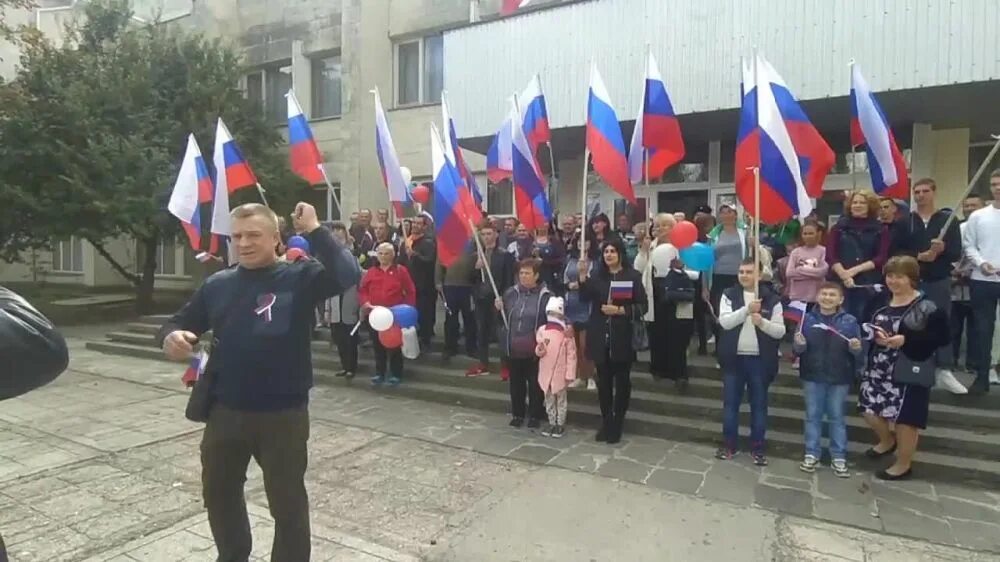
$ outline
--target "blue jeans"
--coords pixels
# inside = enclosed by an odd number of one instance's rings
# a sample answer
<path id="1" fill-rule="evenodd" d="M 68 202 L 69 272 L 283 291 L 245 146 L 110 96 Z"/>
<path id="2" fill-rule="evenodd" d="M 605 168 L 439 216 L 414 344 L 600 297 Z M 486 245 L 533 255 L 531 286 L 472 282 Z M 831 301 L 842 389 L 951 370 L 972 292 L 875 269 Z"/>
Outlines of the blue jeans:
<path id="1" fill-rule="evenodd" d="M 805 454 L 819 459 L 821 455 L 821 440 L 823 419 L 825 414 L 829 425 L 829 447 L 832 460 L 846 460 L 848 438 L 844 412 L 844 405 L 850 386 L 846 384 L 837 385 L 803 380 L 803 387 L 806 410 L 804 428 Z"/>
<path id="2" fill-rule="evenodd" d="M 979 339 L 978 356 L 975 362 L 977 370 L 974 386 L 984 391 L 989 391 L 989 373 L 992 361 L 992 347 L 994 332 L 996 327 L 997 309 L 1000 298 L 1000 282 L 972 280 L 970 284 L 971 303 L 977 335 Z"/>
<path id="3" fill-rule="evenodd" d="M 723 372 L 723 434 L 725 445 L 733 450 L 737 448 L 739 421 L 739 410 L 743 400 L 744 389 L 748 387 L 751 416 L 751 427 L 750 438 L 752 451 L 763 451 L 765 447 L 765 436 L 767 424 L 767 393 L 771 376 L 765 372 L 759 356 L 738 356 L 736 364 Z"/>

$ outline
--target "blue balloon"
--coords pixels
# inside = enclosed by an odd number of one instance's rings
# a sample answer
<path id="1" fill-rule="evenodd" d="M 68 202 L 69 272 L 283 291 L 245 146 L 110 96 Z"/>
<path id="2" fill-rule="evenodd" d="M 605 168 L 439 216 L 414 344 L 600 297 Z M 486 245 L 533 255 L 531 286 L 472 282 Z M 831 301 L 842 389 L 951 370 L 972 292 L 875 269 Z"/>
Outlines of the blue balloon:
<path id="1" fill-rule="evenodd" d="M 310 245 L 307 239 L 298 235 L 289 237 L 287 244 L 286 243 L 287 248 L 297 248 L 302 250 L 308 253 L 310 249 Z"/>
<path id="2" fill-rule="evenodd" d="M 390 307 L 394 317 L 395 323 L 399 325 L 402 328 L 408 328 L 417 326 L 418 316 L 417 310 L 412 306 L 403 304 Z"/>
<path id="3" fill-rule="evenodd" d="M 712 247 L 706 244 L 696 241 L 693 245 L 679 251 L 680 258 L 687 268 L 700 272 L 707 272 L 714 266 L 714 251 Z"/>

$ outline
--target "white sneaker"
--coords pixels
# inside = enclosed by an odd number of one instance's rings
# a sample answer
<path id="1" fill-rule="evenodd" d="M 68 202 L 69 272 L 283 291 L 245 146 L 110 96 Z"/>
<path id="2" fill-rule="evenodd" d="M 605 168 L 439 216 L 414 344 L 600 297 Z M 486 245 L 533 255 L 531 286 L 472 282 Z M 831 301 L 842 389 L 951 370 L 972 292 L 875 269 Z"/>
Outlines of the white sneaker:
<path id="1" fill-rule="evenodd" d="M 714 335 L 712 336 L 711 336 L 707 339 L 706 344 L 715 344 L 715 339 Z"/>
<path id="2" fill-rule="evenodd" d="M 998 368 L 994 367 L 990 372 L 989 377 L 989 385 L 1000 385 L 1000 372 L 998 372 Z"/>
<path id="3" fill-rule="evenodd" d="M 598 390 L 597 389 L 596 381 L 593 379 L 589 379 L 587 383 L 587 390 L 592 391 Z"/>
<path id="4" fill-rule="evenodd" d="M 965 386 L 961 384 L 950 370 L 946 369 L 938 369 L 936 372 L 936 385 L 944 388 L 954 394 L 967 394 L 968 390 Z"/>
<path id="5" fill-rule="evenodd" d="M 572 389 L 581 388 L 585 384 L 583 380 L 581 379 L 574 379 L 568 386 L 568 388 L 574 388 Z"/>

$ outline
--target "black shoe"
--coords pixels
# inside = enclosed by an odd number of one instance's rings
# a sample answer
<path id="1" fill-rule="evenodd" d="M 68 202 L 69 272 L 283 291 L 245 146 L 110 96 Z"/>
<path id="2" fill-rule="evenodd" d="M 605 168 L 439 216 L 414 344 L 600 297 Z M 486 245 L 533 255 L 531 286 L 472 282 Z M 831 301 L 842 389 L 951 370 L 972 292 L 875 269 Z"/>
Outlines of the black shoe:
<path id="1" fill-rule="evenodd" d="M 447 362 L 451 360 L 456 354 L 455 352 L 450 351 L 446 351 L 442 353 L 441 357 L 442 361 Z"/>
<path id="2" fill-rule="evenodd" d="M 554 438 L 560 438 L 564 436 L 565 432 L 565 427 L 561 425 L 557 425 L 552 428 L 550 432 L 550 436 Z"/>
<path id="3" fill-rule="evenodd" d="M 988 394 L 990 389 L 988 384 L 982 385 L 975 383 L 968 387 L 968 394 L 975 396 L 982 396 Z"/>
<path id="4" fill-rule="evenodd" d="M 597 432 L 595 436 L 595 441 L 600 442 L 608 442 L 608 430 L 606 426 L 602 425 L 600 429 Z"/>
<path id="5" fill-rule="evenodd" d="M 527 428 L 532 429 L 536 429 L 540 427 L 540 422 L 538 418 L 529 417 L 527 423 Z"/>
<path id="6" fill-rule="evenodd" d="M 875 477 L 881 480 L 887 481 L 908 480 L 912 478 L 912 467 L 906 471 L 900 474 L 896 475 L 890 474 L 885 470 L 881 470 L 875 473 Z"/>
<path id="7" fill-rule="evenodd" d="M 524 419 L 520 417 L 513 417 L 509 423 L 510 427 L 521 428 L 524 423 Z"/>
<path id="8" fill-rule="evenodd" d="M 879 452 L 874 449 L 874 447 L 868 449 L 864 452 L 865 456 L 871 459 L 878 459 L 892 454 L 896 451 L 897 445 L 895 442 L 891 448 L 883 452 Z"/>
<path id="9" fill-rule="evenodd" d="M 697 355 L 700 356 L 707 356 L 708 354 L 708 352 L 706 348 L 699 348 L 697 351 Z"/>
<path id="10" fill-rule="evenodd" d="M 687 393 L 689 384 L 688 378 L 680 378 L 675 381 L 675 387 L 678 392 L 683 393 Z"/>
<path id="11" fill-rule="evenodd" d="M 620 418 L 611 424 L 610 424 L 607 435 L 607 443 L 612 444 L 618 444 L 621 440 L 623 427 Z"/>

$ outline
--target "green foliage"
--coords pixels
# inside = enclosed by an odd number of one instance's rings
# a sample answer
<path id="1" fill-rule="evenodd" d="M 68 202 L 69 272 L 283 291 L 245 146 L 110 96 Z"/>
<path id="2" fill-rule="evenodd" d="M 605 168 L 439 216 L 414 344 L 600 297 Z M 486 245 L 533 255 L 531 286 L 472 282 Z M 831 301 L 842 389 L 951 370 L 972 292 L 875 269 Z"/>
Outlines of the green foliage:
<path id="1" fill-rule="evenodd" d="M 179 232 L 177 221 L 165 211 L 189 132 L 196 134 L 206 159 L 210 163 L 216 120 L 221 115 L 252 165 L 276 209 L 285 209 L 305 185 L 288 173 L 278 133 L 236 87 L 244 71 L 239 53 L 229 46 L 167 24 L 141 24 L 132 18 L 126 0 L 102 0 L 87 3 L 81 23 L 70 24 L 60 45 L 32 32 L 22 35 L 22 58 L 18 73 L 10 83 L 0 86 L 0 259 L 15 260 L 24 249 L 46 247 L 51 241 L 77 234 L 101 249 L 105 241 L 116 236 L 132 236 L 144 247 L 154 247 L 161 237 Z M 232 205 L 259 199 L 254 189 L 234 193 Z M 149 265 L 129 280 L 139 287 Z M 111 264 L 124 275 L 132 264 Z"/>

